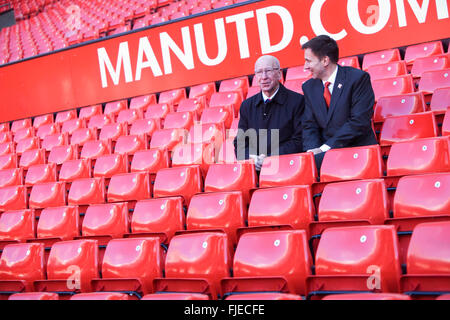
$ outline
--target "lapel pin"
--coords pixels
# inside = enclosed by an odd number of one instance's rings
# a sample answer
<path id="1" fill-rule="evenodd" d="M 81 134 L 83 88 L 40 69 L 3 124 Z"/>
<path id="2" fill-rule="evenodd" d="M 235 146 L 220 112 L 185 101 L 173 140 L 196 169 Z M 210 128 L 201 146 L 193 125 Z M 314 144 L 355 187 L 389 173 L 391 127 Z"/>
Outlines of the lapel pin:
<path id="1" fill-rule="evenodd" d="M 340 82 L 338 85 L 339 90 L 340 89 L 342 88 L 342 84 Z"/>

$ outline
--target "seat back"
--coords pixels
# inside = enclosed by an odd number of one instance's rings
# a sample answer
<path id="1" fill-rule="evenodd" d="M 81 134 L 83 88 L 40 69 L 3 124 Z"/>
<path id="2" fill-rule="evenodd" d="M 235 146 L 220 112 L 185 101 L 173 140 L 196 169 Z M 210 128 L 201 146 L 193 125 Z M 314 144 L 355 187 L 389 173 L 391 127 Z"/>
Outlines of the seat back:
<path id="1" fill-rule="evenodd" d="M 113 204 L 101 204 L 91 205 L 87 208 L 82 225 L 82 236 L 100 236 L 107 235 L 113 238 L 118 238 L 123 237 L 123 235 L 129 232 L 129 216 L 127 203 L 115 203 Z"/>
<path id="2" fill-rule="evenodd" d="M 450 87 L 450 69 L 448 68 L 446 69 L 431 71 L 424 72 L 421 77 L 419 83 L 419 90 L 427 94 L 432 94 L 435 90 L 439 88 Z"/>
<path id="3" fill-rule="evenodd" d="M 95 164 L 93 174 L 94 177 L 99 177 L 110 178 L 116 174 L 127 173 L 129 165 L 128 158 L 126 155 L 116 154 L 109 155 L 105 155 L 97 158 Z"/>
<path id="4" fill-rule="evenodd" d="M 41 183 L 33 185 L 30 196 L 29 201 L 29 208 L 44 208 L 51 207 L 66 206 L 66 186 L 65 182 L 48 182 L 46 183 Z"/>
<path id="5" fill-rule="evenodd" d="M 134 201 L 147 199 L 151 197 L 150 190 L 150 184 L 149 175 L 145 172 L 134 172 L 130 173 L 118 174 L 112 176 L 109 184 L 107 192 L 107 196 L 108 202 Z"/>
<path id="6" fill-rule="evenodd" d="M 3 212 L 0 216 L 0 240 L 14 240 L 23 242 L 24 240 L 29 239 L 35 238 L 35 229 L 36 222 L 35 217 L 35 213 L 33 209 L 22 209 L 24 210 L 13 211 L 9 211 Z"/>
<path id="7" fill-rule="evenodd" d="M 394 116 L 406 115 L 421 112 L 425 112 L 426 108 L 426 105 L 423 93 L 412 93 L 393 96 L 382 97 L 377 101 L 374 113 L 374 122 L 380 122 L 384 121 L 387 117 Z"/>
<path id="8" fill-rule="evenodd" d="M 430 105 L 430 107 L 431 111 L 446 112 L 446 111 L 450 105 L 449 100 L 450 102 L 450 87 L 444 87 L 446 88 L 441 88 L 435 89 L 431 98 Z"/>
<path id="9" fill-rule="evenodd" d="M 25 185 L 30 186 L 38 183 L 51 182 L 56 182 L 58 177 L 57 176 L 56 163 L 50 163 L 48 164 L 40 164 L 31 166 L 28 168 L 25 180 Z"/>
<path id="10" fill-rule="evenodd" d="M 92 171 L 91 163 L 91 159 L 80 159 L 76 160 L 70 160 L 63 163 L 60 170 L 59 175 L 59 181 L 71 182 L 77 179 L 90 178 L 92 175 L 91 171 Z"/>
<path id="11" fill-rule="evenodd" d="M 160 169 L 169 167 L 170 163 L 168 152 L 167 150 L 155 149 L 151 149 L 147 150 L 137 151 L 133 156 L 130 169 L 131 172 L 145 171 L 151 174 L 156 174 Z"/>
<path id="12" fill-rule="evenodd" d="M 406 46 L 404 59 L 408 65 L 412 65 L 416 59 L 440 54 L 444 53 L 443 47 L 441 41 L 431 41 L 433 42 L 428 42 L 415 45 Z"/>
<path id="13" fill-rule="evenodd" d="M 28 208 L 28 200 L 27 191 L 25 186 L 12 186 L 8 187 L 0 188 L 0 211 L 19 210 Z"/>
<path id="14" fill-rule="evenodd" d="M 23 176 L 23 170 L 19 168 L 11 168 L 13 169 L 8 169 L 0 170 L 0 188 L 8 186 L 17 185 L 22 185 L 24 181 Z"/>
<path id="15" fill-rule="evenodd" d="M 78 151 L 78 146 L 73 145 L 69 145 L 67 146 L 60 146 L 52 148 L 48 157 L 48 163 L 54 163 L 58 165 L 60 165 L 65 162 L 65 161 L 78 159 L 79 156 Z"/>
<path id="16" fill-rule="evenodd" d="M 68 205 L 87 205 L 103 203 L 105 202 L 105 184 L 103 178 L 88 178 L 86 179 L 78 179 L 73 181 L 69 191 L 68 198 Z"/>
<path id="17" fill-rule="evenodd" d="M 393 61 L 397 61 L 401 60 L 400 52 L 399 49 L 395 48 L 396 49 L 389 49 L 375 52 L 366 54 L 364 55 L 363 60 L 362 69 L 366 71 L 367 71 L 370 66 L 374 65 L 387 63 Z"/>
<path id="18" fill-rule="evenodd" d="M 375 96 L 376 102 L 380 97 L 411 93 L 415 91 L 412 75 L 408 74 L 406 75 L 393 77 L 375 80 L 372 81 L 372 84 Z"/>

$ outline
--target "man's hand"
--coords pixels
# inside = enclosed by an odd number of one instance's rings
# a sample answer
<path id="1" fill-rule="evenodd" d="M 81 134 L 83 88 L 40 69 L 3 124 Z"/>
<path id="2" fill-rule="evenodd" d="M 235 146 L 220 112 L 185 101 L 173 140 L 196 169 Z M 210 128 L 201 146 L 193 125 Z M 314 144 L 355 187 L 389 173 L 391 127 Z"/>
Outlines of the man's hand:
<path id="1" fill-rule="evenodd" d="M 323 152 L 320 148 L 313 148 L 315 149 L 311 149 L 307 150 L 307 152 L 311 152 L 315 155 L 319 154 Z"/>

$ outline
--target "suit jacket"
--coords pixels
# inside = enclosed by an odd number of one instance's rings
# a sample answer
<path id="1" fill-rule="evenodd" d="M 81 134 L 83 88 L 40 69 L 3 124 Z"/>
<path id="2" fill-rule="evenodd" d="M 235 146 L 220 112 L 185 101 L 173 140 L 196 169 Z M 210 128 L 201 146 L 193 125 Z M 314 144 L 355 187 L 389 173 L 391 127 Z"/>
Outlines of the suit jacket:
<path id="1" fill-rule="evenodd" d="M 303 90 L 305 98 L 305 110 L 303 120 L 303 145 L 305 150 L 316 148 L 326 144 L 332 148 L 341 148 L 377 144 L 377 140 L 372 128 L 372 121 L 374 102 L 374 93 L 372 88 L 369 74 L 361 70 L 350 67 L 344 67 L 338 66 L 338 70 L 333 89 L 329 108 L 327 108 L 323 95 L 324 87 L 321 79 L 311 79 L 303 84 Z"/>
<path id="2" fill-rule="evenodd" d="M 279 154 L 299 153 L 303 151 L 302 127 L 301 122 L 304 109 L 304 96 L 286 88 L 280 84 L 279 90 L 270 103 L 265 104 L 261 92 L 243 101 L 240 108 L 240 118 L 238 126 L 238 135 L 234 140 L 235 152 L 236 156 L 240 160 L 249 158 L 249 154 L 254 154 L 258 155 L 262 153 L 266 154 L 267 156 Z M 279 140 L 276 136 L 272 129 L 279 129 Z M 255 129 L 253 137 L 257 139 L 249 139 L 252 135 L 249 129 Z M 267 149 L 261 148 L 261 143 L 267 142 Z M 241 143 L 245 140 L 245 144 Z"/>

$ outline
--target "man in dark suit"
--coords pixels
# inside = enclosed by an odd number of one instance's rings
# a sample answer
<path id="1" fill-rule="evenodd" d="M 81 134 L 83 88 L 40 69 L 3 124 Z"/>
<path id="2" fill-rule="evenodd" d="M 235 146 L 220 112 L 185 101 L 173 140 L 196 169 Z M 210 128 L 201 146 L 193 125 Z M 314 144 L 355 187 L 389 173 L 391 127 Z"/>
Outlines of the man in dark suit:
<path id="1" fill-rule="evenodd" d="M 253 158 L 255 162 L 256 170 L 260 171 L 264 157 L 269 156 L 303 152 L 303 146 L 301 122 L 304 109 L 304 96 L 284 87 L 280 82 L 281 76 L 280 63 L 275 57 L 267 55 L 259 58 L 255 64 L 255 75 L 262 91 L 242 102 L 240 109 L 240 118 L 238 126 L 238 134 L 234 140 L 235 152 L 238 160 Z"/>
<path id="2" fill-rule="evenodd" d="M 362 146 L 377 144 L 377 140 L 372 128 L 371 120 L 373 115 L 374 95 L 369 74 L 361 70 L 350 67 L 343 67 L 338 65 L 339 51 L 336 41 L 328 36 L 322 35 L 314 38 L 303 44 L 302 49 L 304 50 L 305 62 L 304 68 L 312 73 L 312 78 L 303 84 L 303 90 L 305 98 L 305 110 L 303 120 L 303 146 L 306 151 L 314 153 L 317 167 L 320 169 L 325 153 L 328 149 Z"/>

